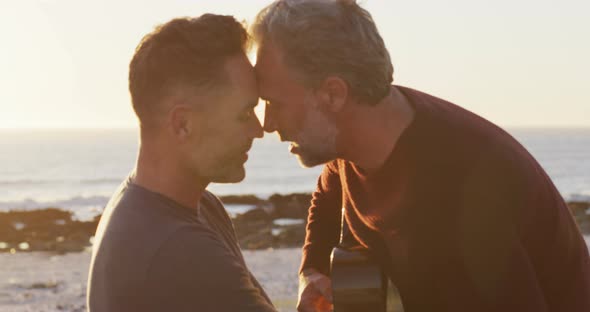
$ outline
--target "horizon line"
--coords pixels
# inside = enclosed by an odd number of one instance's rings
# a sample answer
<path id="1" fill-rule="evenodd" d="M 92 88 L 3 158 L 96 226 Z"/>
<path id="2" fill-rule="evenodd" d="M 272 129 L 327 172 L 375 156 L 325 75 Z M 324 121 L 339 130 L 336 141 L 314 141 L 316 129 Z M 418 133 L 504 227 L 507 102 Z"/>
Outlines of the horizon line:
<path id="1" fill-rule="evenodd" d="M 54 127 L 50 126 L 44 127 L 0 127 L 0 131 L 75 131 L 86 130 L 90 131 L 95 130 L 139 130 L 139 124 L 134 126 L 126 126 L 104 127 L 95 126 L 83 127 Z M 495 124 L 504 129 L 590 129 L 590 125 L 499 125 Z"/>

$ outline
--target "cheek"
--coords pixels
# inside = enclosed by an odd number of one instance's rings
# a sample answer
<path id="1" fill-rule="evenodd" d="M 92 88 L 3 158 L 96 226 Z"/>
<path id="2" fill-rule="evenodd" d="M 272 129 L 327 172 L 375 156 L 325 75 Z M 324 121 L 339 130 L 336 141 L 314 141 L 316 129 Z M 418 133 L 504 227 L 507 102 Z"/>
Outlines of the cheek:
<path id="1" fill-rule="evenodd" d="M 279 127 L 286 131 L 290 132 L 290 133 L 299 131 L 302 127 L 304 122 L 305 116 L 305 110 L 303 105 L 298 105 L 296 104 L 287 109 L 282 110 L 279 114 Z"/>
<path id="2" fill-rule="evenodd" d="M 218 133 L 213 140 L 211 140 L 212 149 L 212 154 L 220 160 L 227 160 L 237 155 L 244 145 L 243 134 L 245 130 L 235 131 L 234 132 L 226 131 Z"/>

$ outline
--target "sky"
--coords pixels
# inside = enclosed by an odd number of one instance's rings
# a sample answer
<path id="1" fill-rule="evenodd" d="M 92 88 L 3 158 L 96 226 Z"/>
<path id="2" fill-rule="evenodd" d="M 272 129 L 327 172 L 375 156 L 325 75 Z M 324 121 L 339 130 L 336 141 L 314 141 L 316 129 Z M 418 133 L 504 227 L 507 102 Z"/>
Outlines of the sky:
<path id="1" fill-rule="evenodd" d="M 360 4 L 371 13 L 391 54 L 395 70 L 394 83 L 420 90 L 451 101 L 504 127 L 590 127 L 590 0 L 414 0 L 410 1 L 364 0 Z M 260 0 L 234 1 L 168 0 L 164 1 L 66 0 L 0 0 L 0 128 L 135 128 L 137 123 L 131 107 L 127 84 L 128 64 L 140 39 L 157 25 L 179 16 L 196 16 L 206 13 L 235 15 L 239 20 L 251 21 L 258 11 L 271 2 Z"/>

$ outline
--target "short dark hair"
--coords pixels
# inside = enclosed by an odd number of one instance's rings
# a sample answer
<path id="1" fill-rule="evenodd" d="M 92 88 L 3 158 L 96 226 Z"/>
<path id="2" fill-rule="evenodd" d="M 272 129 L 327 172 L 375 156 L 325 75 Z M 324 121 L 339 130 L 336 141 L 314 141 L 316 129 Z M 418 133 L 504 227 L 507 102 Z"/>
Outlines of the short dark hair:
<path id="1" fill-rule="evenodd" d="M 223 67 L 227 58 L 247 51 L 250 41 L 249 36 L 244 26 L 233 17 L 210 14 L 205 14 L 197 18 L 177 18 L 156 27 L 154 31 L 145 36 L 137 47 L 129 66 L 129 87 L 133 108 L 141 123 L 149 123 L 153 114 L 158 112 L 158 103 L 173 92 L 177 87 L 190 87 L 205 92 L 230 82 Z"/>

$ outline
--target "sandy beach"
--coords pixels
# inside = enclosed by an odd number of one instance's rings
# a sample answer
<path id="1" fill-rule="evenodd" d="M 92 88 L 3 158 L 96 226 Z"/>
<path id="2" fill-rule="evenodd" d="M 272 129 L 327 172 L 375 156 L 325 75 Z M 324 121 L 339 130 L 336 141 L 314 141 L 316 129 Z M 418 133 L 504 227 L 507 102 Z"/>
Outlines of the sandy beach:
<path id="1" fill-rule="evenodd" d="M 13 254 L 5 253 L 0 255 L 0 312 L 24 312 L 85 311 L 85 302 L 87 274 L 91 252 L 87 251 L 60 255 L 41 252 L 19 253 Z M 297 270 L 300 262 L 301 252 L 299 248 L 286 248 L 251 251 L 247 250 L 243 252 L 248 265 L 253 273 L 261 283 L 273 301 L 279 311 L 295 311 L 297 288 Z M 586 242 L 590 249 L 590 236 L 585 236 Z"/>
<path id="2" fill-rule="evenodd" d="M 0 312 L 24 312 L 85 311 L 85 304 L 87 273 L 90 259 L 90 251 L 61 255 L 39 252 L 8 254 L 0 254 Z M 297 288 L 297 271 L 300 261 L 300 248 L 287 248 L 285 249 L 271 249 L 259 251 L 244 251 L 245 258 L 251 270 L 263 286 L 279 311 L 295 311 Z"/>

